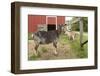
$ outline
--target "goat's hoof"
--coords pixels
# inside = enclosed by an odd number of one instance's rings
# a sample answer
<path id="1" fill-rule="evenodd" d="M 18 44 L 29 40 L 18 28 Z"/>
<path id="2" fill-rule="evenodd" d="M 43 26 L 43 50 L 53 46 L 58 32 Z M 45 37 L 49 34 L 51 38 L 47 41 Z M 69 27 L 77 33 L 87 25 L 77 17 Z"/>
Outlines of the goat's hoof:
<path id="1" fill-rule="evenodd" d="M 56 56 L 59 54 L 56 52 L 53 54 Z"/>
<path id="2" fill-rule="evenodd" d="M 35 52 L 32 54 L 37 57 L 39 55 L 37 54 L 39 53 Z"/>
<path id="3" fill-rule="evenodd" d="M 33 55 L 37 57 L 38 55 L 39 54 L 35 54 Z"/>

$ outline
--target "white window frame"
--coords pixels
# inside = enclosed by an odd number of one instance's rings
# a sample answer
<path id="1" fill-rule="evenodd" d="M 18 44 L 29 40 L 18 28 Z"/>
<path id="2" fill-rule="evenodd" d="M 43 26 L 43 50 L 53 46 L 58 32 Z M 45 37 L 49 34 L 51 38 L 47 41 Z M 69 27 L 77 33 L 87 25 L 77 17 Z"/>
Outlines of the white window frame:
<path id="1" fill-rule="evenodd" d="M 57 29 L 57 16 L 46 16 L 46 26 L 48 23 L 48 19 L 47 21 L 48 17 L 55 17 L 56 19 L 56 31 Z"/>

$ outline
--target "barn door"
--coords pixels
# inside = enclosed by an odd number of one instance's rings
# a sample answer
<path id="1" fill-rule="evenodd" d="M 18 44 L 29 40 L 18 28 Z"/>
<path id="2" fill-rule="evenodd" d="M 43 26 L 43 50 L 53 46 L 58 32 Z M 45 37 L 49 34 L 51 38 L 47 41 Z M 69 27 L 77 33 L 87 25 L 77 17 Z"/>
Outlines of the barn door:
<path id="1" fill-rule="evenodd" d="M 58 29 L 57 28 L 57 17 L 55 16 L 47 16 L 46 18 L 47 30 L 49 31 Z"/>

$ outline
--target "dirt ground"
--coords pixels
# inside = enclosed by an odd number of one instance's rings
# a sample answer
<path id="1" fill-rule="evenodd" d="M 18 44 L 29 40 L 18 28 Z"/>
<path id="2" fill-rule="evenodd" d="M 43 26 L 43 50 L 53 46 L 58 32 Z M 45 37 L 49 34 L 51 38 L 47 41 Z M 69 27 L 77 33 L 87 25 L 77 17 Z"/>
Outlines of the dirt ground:
<path id="1" fill-rule="evenodd" d="M 68 45 L 58 43 L 58 48 L 57 49 L 58 55 L 54 55 L 54 51 L 55 49 L 52 44 L 53 43 L 47 44 L 43 45 L 45 44 L 40 44 L 39 49 L 38 47 L 39 54 L 40 56 L 36 57 L 34 56 L 35 50 L 34 49 L 35 43 L 34 45 L 34 40 L 28 40 L 28 58 L 29 60 L 45 60 L 58 59 L 70 59 L 74 58 L 72 59 L 76 58 L 75 53 L 74 55 L 73 51 L 70 50 L 70 46 Z M 33 57 L 37 58 L 36 59 L 32 58 L 34 59 L 31 58 Z M 44 47 L 44 51 L 43 49 Z M 41 49 L 42 49 L 42 50 L 41 51 Z"/>

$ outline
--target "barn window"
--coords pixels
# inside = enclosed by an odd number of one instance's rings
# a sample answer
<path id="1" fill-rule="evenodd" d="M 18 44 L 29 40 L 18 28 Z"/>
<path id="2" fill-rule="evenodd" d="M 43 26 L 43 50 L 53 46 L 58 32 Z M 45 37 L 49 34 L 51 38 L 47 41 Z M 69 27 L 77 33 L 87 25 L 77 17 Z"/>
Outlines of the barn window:
<path id="1" fill-rule="evenodd" d="M 47 27 L 48 31 L 55 30 L 56 30 L 56 25 L 54 24 L 48 24 Z"/>

